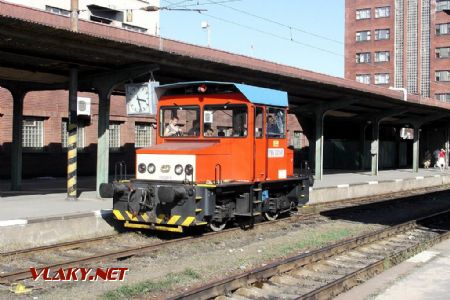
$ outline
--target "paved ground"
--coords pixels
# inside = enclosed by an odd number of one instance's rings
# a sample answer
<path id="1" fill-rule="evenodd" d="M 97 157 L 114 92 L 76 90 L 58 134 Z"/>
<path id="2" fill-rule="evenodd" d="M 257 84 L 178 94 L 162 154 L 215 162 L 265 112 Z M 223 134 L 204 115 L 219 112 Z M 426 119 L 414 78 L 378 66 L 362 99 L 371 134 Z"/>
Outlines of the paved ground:
<path id="1" fill-rule="evenodd" d="M 414 178 L 418 176 L 430 176 L 442 174 L 450 174 L 450 170 L 445 170 L 442 172 L 438 169 L 431 168 L 433 169 L 420 169 L 418 173 L 414 173 L 411 169 L 404 169 L 392 170 L 380 171 L 378 176 L 372 176 L 370 171 L 364 172 L 332 171 L 334 172 L 326 171 L 322 180 L 316 180 L 314 184 L 314 188 L 326 187 L 339 185 L 344 184 L 366 183 L 372 181 L 377 181 L 390 180 L 401 179 Z"/>
<path id="2" fill-rule="evenodd" d="M 79 197 L 79 201 L 74 202 L 66 201 L 66 178 L 59 178 L 45 177 L 32 179 L 23 180 L 22 191 L 10 191 L 10 182 L 6 180 L 0 180 L 0 204 L 2 208 L 0 211 L 0 221 L 15 219 L 22 219 L 37 218 L 86 212 L 90 212 L 94 210 L 109 209 L 113 208 L 111 199 L 98 199 L 95 190 L 95 177 L 78 177 Z M 344 173 L 337 171 L 324 175 L 323 180 L 315 182 L 314 188 L 323 187 L 329 187 L 344 184 L 366 183 L 370 181 L 376 181 L 413 178 L 420 176 L 430 176 L 442 174 L 439 170 L 435 169 L 426 170 L 422 169 L 417 174 L 408 169 L 403 170 L 397 170 L 381 171 L 378 177 L 370 175 L 370 172 L 350 172 Z M 450 174 L 450 170 L 445 170 L 444 174 Z"/>
<path id="3" fill-rule="evenodd" d="M 335 298 L 336 300 L 363 299 L 388 300 L 432 300 L 445 300 L 450 299 L 450 239 L 437 245 L 426 251 L 422 252 L 402 263 L 375 277 L 363 284 Z"/>
<path id="4" fill-rule="evenodd" d="M 66 198 L 65 178 L 40 178 L 24 180 L 23 182 L 22 191 L 9 191 L 9 181 L 0 181 L 0 205 L 2 208 L 0 211 L 0 221 L 16 219 L 20 219 L 39 218 L 89 212 L 104 209 L 112 209 L 112 199 L 98 199 L 95 190 L 95 177 L 83 177 L 79 179 L 79 201 L 67 201 Z"/>

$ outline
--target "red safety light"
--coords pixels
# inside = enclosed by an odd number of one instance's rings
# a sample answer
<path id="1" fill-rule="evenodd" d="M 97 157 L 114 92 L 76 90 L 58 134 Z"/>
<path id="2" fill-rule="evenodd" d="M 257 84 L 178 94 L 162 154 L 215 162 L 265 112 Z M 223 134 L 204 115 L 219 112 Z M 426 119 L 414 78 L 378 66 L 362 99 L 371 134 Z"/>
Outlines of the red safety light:
<path id="1" fill-rule="evenodd" d="M 207 89 L 207 86 L 204 84 L 200 85 L 198 88 L 198 92 L 203 93 L 205 93 Z"/>

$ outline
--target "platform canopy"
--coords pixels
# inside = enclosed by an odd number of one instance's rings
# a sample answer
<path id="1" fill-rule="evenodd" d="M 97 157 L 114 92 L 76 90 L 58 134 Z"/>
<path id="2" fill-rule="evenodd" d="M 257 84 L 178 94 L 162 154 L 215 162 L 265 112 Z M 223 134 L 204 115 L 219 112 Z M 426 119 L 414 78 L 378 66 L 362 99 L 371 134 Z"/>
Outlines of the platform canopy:
<path id="1" fill-rule="evenodd" d="M 330 112 L 328 116 L 348 118 L 359 118 L 383 111 L 408 107 L 407 111 L 398 116 L 387 119 L 386 122 L 400 122 L 418 119 L 438 113 L 450 112 L 450 105 L 433 99 L 425 99 L 415 95 L 407 95 L 407 102 L 402 92 L 390 90 L 385 87 L 361 84 L 351 80 L 347 80 L 223 51 L 197 46 L 88 21 L 79 21 L 78 32 L 70 31 L 70 18 L 18 5 L 0 1 L 0 85 L 12 82 L 19 82 L 34 90 L 46 90 L 66 88 L 69 80 L 69 69 L 75 66 L 79 69 L 79 91 L 93 91 L 94 88 L 86 78 L 126 68 L 148 64 L 156 64 L 160 69 L 153 74 L 162 84 L 184 81 L 210 81 L 235 82 L 288 92 L 290 107 L 294 113 L 298 107 L 304 114 L 316 107 L 338 101 L 348 105 L 342 105 Z M 144 76 L 134 81 L 146 81 L 150 77 Z M 114 93 L 123 93 L 123 87 L 118 87 Z M 449 117 L 445 116 L 438 121 L 450 121 Z"/>

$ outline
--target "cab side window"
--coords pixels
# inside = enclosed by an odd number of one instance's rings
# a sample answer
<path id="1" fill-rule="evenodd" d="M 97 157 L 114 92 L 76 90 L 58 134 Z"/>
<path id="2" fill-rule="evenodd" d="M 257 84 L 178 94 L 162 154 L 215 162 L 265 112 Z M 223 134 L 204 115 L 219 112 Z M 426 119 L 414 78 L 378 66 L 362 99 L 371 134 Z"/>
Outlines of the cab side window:
<path id="1" fill-rule="evenodd" d="M 268 108 L 267 110 L 267 114 L 266 127 L 267 137 L 272 138 L 284 138 L 285 136 L 285 122 L 286 118 L 284 109 L 274 108 Z"/>
<path id="2" fill-rule="evenodd" d="M 263 136 L 263 108 L 259 107 L 256 107 L 255 110 L 255 117 L 254 121 L 255 127 L 255 137 L 258 138 L 262 138 Z"/>

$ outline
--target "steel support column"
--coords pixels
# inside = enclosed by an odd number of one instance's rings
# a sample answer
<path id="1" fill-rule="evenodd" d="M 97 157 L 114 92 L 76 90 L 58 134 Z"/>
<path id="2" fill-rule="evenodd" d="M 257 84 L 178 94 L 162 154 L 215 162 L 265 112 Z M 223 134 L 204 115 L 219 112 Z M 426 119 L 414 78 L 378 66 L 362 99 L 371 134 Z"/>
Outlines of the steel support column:
<path id="1" fill-rule="evenodd" d="M 379 122 L 378 120 L 374 120 L 373 122 L 372 120 L 372 134 L 371 149 L 370 154 L 371 152 L 371 174 L 374 175 L 378 175 L 379 163 Z"/>
<path id="2" fill-rule="evenodd" d="M 420 126 L 414 126 L 414 131 L 413 150 L 413 172 L 418 172 L 419 168 L 419 152 L 420 146 L 419 148 L 420 134 Z"/>
<path id="3" fill-rule="evenodd" d="M 361 122 L 360 127 L 359 139 L 360 137 L 359 145 L 360 143 L 359 147 L 360 151 L 361 151 L 359 159 L 360 161 L 360 170 L 364 170 L 364 166 L 366 155 L 366 150 L 367 152 L 365 140 L 366 138 L 366 131 L 367 125 L 366 123 L 362 123 Z"/>
<path id="4" fill-rule="evenodd" d="M 78 125 L 77 110 L 77 101 L 78 79 L 78 73 L 77 69 L 70 69 L 69 86 L 69 108 L 68 115 L 69 117 L 67 129 L 68 136 L 67 143 L 67 149 L 68 147 L 67 156 L 67 200 L 77 200 L 77 130 Z"/>
<path id="5" fill-rule="evenodd" d="M 315 179 L 317 180 L 321 180 L 323 175 L 323 143 L 324 139 L 323 134 L 323 126 L 324 112 L 318 109 L 315 113 Z"/>
<path id="6" fill-rule="evenodd" d="M 99 99 L 98 122 L 98 133 L 97 156 L 97 163 L 96 186 L 97 196 L 100 197 L 99 190 L 101 183 L 108 183 L 109 171 L 109 126 L 110 104 L 110 97 L 115 87 L 133 79 L 153 72 L 159 68 L 155 64 L 149 65 L 142 65 L 138 67 L 132 67 L 108 73 L 98 74 L 93 77 L 85 77 L 79 82 L 80 86 L 87 85 L 94 87 L 98 93 Z"/>
<path id="7" fill-rule="evenodd" d="M 21 189 L 22 179 L 22 156 L 23 116 L 23 105 L 25 96 L 27 92 L 19 88 L 9 89 L 13 97 L 13 117 L 12 136 L 11 159 L 11 190 L 16 191 Z"/>
<path id="8" fill-rule="evenodd" d="M 98 93 L 99 97 L 98 127 L 97 161 L 96 188 L 98 195 L 100 184 L 108 182 L 109 170 L 109 127 L 110 107 L 110 103 L 111 89 L 100 89 Z"/>

